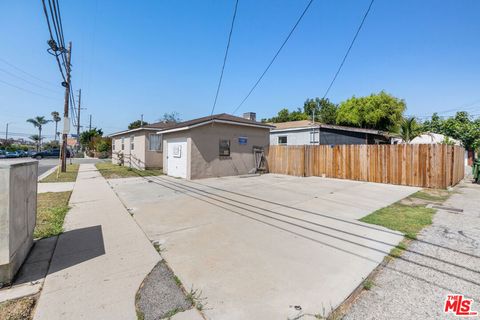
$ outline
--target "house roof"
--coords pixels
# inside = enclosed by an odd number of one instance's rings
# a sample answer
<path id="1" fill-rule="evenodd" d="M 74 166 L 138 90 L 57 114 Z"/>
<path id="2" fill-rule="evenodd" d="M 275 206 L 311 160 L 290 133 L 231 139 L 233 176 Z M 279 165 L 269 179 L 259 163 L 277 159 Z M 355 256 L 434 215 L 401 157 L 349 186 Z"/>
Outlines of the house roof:
<path id="1" fill-rule="evenodd" d="M 297 121 L 293 121 L 278 123 L 269 123 L 275 127 L 272 130 L 272 132 L 290 131 L 301 130 L 312 128 L 321 128 L 337 130 L 355 132 L 359 132 L 372 134 L 379 135 L 388 136 L 390 135 L 386 132 L 378 130 L 362 128 L 345 126 L 333 125 L 315 122 L 313 122 L 310 120 L 301 120 Z"/>
<path id="2" fill-rule="evenodd" d="M 148 131 L 152 131 L 156 132 L 160 129 L 166 129 L 175 126 L 175 123 L 169 122 L 158 122 L 156 123 L 148 124 L 138 128 L 126 130 L 110 134 L 107 136 L 112 137 L 127 134 L 144 130 Z"/>
<path id="3" fill-rule="evenodd" d="M 178 123 L 172 127 L 163 129 L 158 132 L 161 133 L 166 133 L 187 130 L 191 128 L 199 126 L 210 123 L 224 123 L 229 124 L 249 126 L 258 127 L 269 129 L 273 128 L 272 125 L 259 122 L 240 117 L 239 117 L 224 113 L 208 116 L 207 116 Z"/>

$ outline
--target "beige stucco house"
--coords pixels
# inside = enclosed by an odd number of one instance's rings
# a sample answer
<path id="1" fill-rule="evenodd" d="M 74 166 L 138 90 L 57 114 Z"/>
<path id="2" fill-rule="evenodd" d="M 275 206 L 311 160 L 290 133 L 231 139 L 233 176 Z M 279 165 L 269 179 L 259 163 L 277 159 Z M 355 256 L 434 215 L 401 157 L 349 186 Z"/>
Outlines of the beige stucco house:
<path id="1" fill-rule="evenodd" d="M 112 139 L 112 163 L 140 169 L 153 168 L 163 168 L 164 173 L 172 176 L 190 179 L 239 175 L 257 172 L 263 168 L 262 158 L 268 151 L 270 130 L 273 126 L 255 121 L 255 113 L 246 113 L 243 118 L 225 114 L 219 114 L 200 118 L 175 124 L 161 122 L 143 126 L 143 127 L 119 132 L 109 135 Z"/>
<path id="2" fill-rule="evenodd" d="M 255 121 L 255 113 L 246 113 L 243 118 L 227 114 L 219 114 L 196 119 L 180 123 L 172 127 L 157 131 L 163 138 L 163 170 L 167 175 L 189 179 L 239 175 L 257 172 L 260 168 L 263 154 L 266 154 L 269 144 L 269 133 L 272 126 Z"/>
<path id="3" fill-rule="evenodd" d="M 163 168 L 163 157 L 162 138 L 161 134 L 157 134 L 158 131 L 164 129 L 172 127 L 175 124 L 160 122 L 133 129 L 119 132 L 109 135 L 112 139 L 112 163 L 117 164 L 121 164 L 139 169 L 158 168 Z"/>

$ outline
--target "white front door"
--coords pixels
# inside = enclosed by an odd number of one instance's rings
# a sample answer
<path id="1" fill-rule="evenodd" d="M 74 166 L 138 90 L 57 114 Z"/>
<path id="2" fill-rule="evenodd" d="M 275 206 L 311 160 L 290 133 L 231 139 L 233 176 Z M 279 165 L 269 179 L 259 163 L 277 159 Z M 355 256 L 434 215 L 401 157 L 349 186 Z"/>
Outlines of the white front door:
<path id="1" fill-rule="evenodd" d="M 167 174 L 170 176 L 185 178 L 187 177 L 187 138 L 176 138 L 167 140 Z"/>

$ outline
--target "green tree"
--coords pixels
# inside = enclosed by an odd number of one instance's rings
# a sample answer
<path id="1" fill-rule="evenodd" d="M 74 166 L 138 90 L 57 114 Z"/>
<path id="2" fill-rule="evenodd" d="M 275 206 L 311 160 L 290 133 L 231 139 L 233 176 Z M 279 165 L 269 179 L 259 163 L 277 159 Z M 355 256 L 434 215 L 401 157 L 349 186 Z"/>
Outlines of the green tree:
<path id="1" fill-rule="evenodd" d="M 456 112 L 456 115 L 443 121 L 441 128 L 440 133 L 461 141 L 464 147 L 469 150 L 474 150 L 480 147 L 480 120 L 478 119 L 474 121 L 470 120 L 468 113 L 464 111 Z"/>
<path id="2" fill-rule="evenodd" d="M 39 149 L 40 141 L 41 140 L 39 135 L 35 134 L 36 135 L 32 135 L 28 138 L 31 139 L 36 145 L 36 150 L 38 153 Z"/>
<path id="3" fill-rule="evenodd" d="M 174 111 L 175 112 L 166 113 L 165 112 L 163 116 L 160 120 L 160 121 L 170 123 L 176 123 L 181 122 L 181 119 L 179 113 Z"/>
<path id="4" fill-rule="evenodd" d="M 407 118 L 404 118 L 401 124 L 400 123 L 400 128 L 399 133 L 404 142 L 408 144 L 409 143 L 415 138 L 420 135 L 421 135 L 422 131 L 422 126 L 416 121 L 415 117 L 411 117 Z"/>
<path id="5" fill-rule="evenodd" d="M 309 116 L 311 118 L 312 114 L 315 109 L 315 121 L 327 124 L 336 124 L 337 110 L 337 105 L 329 101 L 329 99 L 323 99 L 318 98 L 312 99 L 307 99 L 304 103 L 303 111 L 305 115 Z"/>
<path id="6" fill-rule="evenodd" d="M 94 128 L 93 129 L 85 131 L 80 134 L 80 142 L 86 149 L 90 151 L 95 149 L 94 140 L 97 137 L 102 137 L 104 132 L 100 129 Z"/>
<path id="7" fill-rule="evenodd" d="M 270 122 L 277 123 L 291 121 L 305 120 L 309 118 L 310 117 L 301 110 L 303 109 L 298 108 L 297 110 L 290 112 L 287 108 L 283 108 L 276 114 L 278 115 L 271 118 L 262 120 L 264 122 Z"/>
<path id="8" fill-rule="evenodd" d="M 59 112 L 55 111 L 53 111 L 52 113 L 51 111 L 52 121 L 55 122 L 55 137 L 54 139 L 56 142 L 59 134 L 58 129 L 58 122 L 62 120 L 61 119 Z"/>
<path id="9" fill-rule="evenodd" d="M 37 145 L 37 149 L 38 151 L 41 147 L 42 141 L 42 130 L 43 126 L 49 122 L 51 122 L 51 120 L 46 120 L 44 116 L 36 116 L 36 117 L 25 120 L 30 123 L 35 127 L 38 128 L 39 133 L 38 134 L 39 140 L 38 138 Z"/>
<path id="10" fill-rule="evenodd" d="M 146 125 L 150 124 L 144 121 L 142 123 L 142 120 L 137 120 L 132 122 L 128 125 L 128 128 L 129 130 L 139 128 L 145 125 Z"/>
<path id="11" fill-rule="evenodd" d="M 406 108 L 404 100 L 395 97 L 383 91 L 379 93 L 364 97 L 353 97 L 341 103 L 338 109 L 336 120 L 337 124 L 368 128 L 386 131 L 397 131 L 402 121 L 404 112 Z"/>

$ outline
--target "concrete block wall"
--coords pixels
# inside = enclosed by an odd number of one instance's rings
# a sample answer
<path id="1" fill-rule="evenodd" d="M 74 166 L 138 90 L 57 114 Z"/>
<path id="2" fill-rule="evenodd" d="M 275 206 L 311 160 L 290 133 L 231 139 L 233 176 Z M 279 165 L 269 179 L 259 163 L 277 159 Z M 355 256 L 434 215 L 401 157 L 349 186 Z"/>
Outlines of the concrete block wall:
<path id="1" fill-rule="evenodd" d="M 0 163 L 0 284 L 10 283 L 28 254 L 33 242 L 33 233 L 36 221 L 38 161 L 32 160 L 2 160 Z"/>

